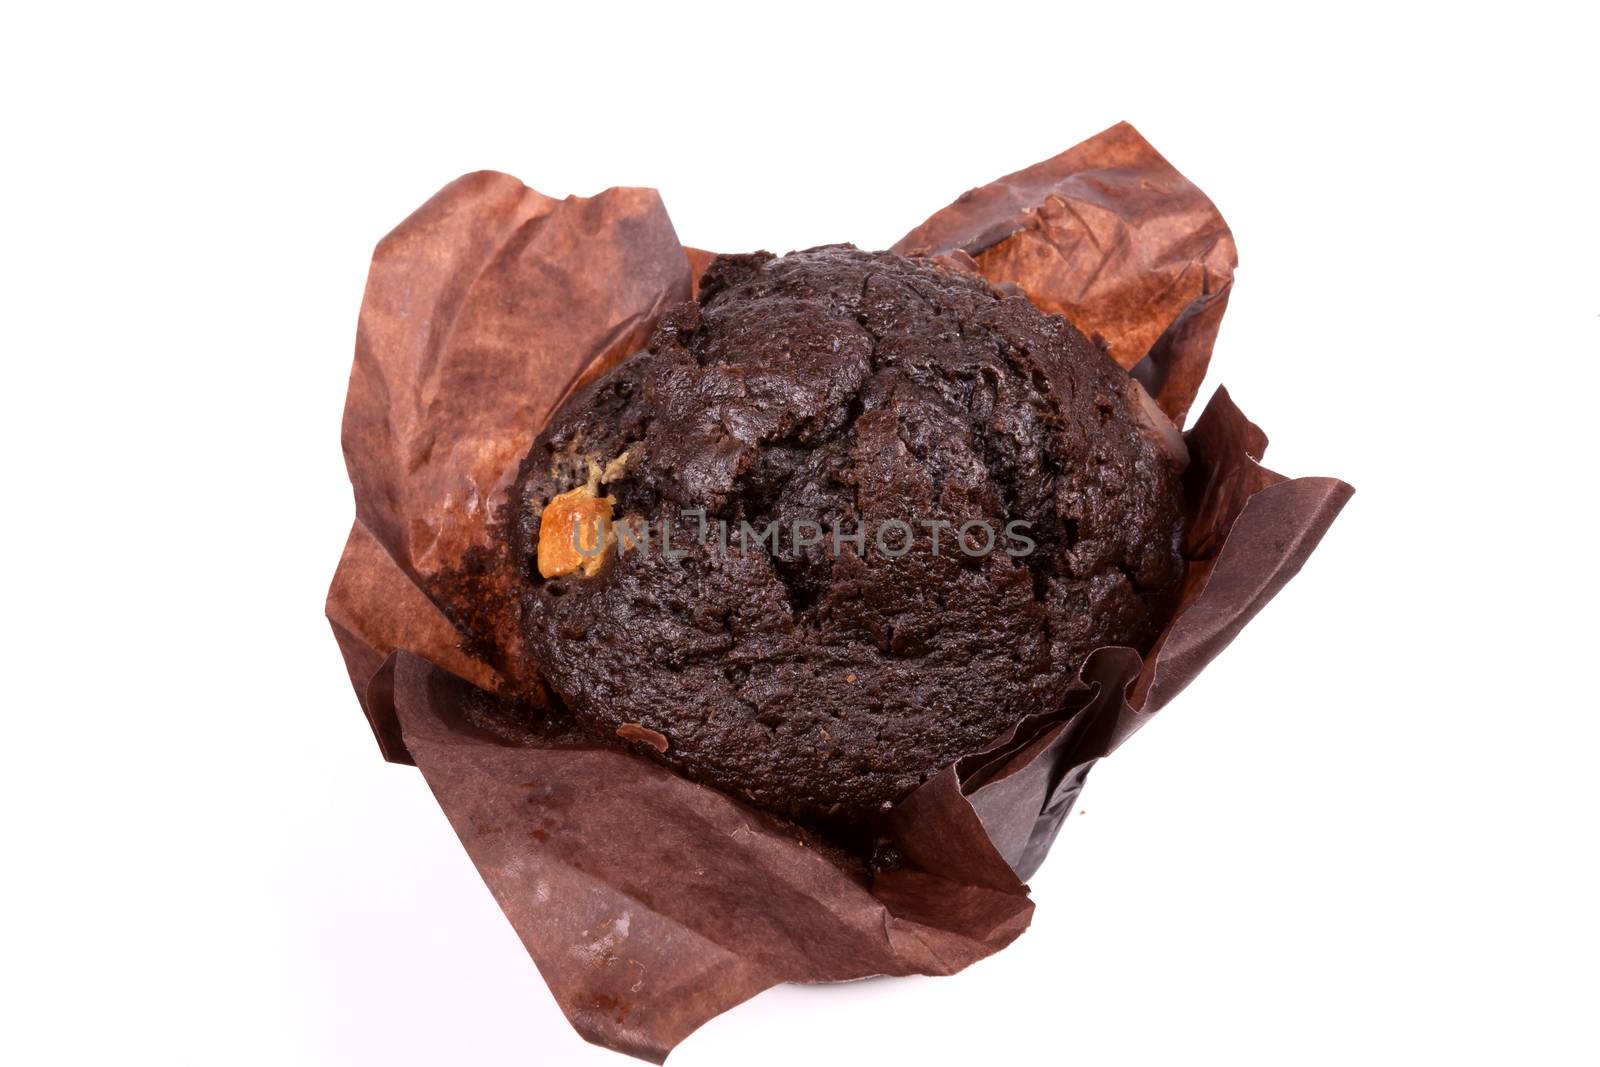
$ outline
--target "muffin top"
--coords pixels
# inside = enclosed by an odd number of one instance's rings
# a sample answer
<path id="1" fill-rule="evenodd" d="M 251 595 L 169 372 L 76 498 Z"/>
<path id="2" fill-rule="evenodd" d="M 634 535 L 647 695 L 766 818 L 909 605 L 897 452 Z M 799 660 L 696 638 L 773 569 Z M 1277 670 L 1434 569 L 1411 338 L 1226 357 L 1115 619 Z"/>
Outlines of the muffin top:
<path id="1" fill-rule="evenodd" d="M 801 818 L 854 819 L 878 811 L 1029 714 L 1058 708 L 1089 651 L 1106 644 L 1146 648 L 1170 610 L 1183 574 L 1179 471 L 1165 427 L 1127 374 L 1068 322 L 957 269 L 895 255 L 830 245 L 778 258 L 766 253 L 718 257 L 705 272 L 697 300 L 670 308 L 646 350 L 571 396 L 534 444 L 513 483 L 504 538 L 516 576 L 526 677 L 540 676 L 585 727 L 759 805 Z"/>

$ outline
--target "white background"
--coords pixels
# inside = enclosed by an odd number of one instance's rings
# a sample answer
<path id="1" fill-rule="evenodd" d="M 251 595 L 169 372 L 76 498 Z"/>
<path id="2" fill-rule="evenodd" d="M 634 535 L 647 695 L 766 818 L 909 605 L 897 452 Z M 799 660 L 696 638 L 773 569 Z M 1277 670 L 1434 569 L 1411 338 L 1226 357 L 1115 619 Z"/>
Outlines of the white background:
<path id="1" fill-rule="evenodd" d="M 1101 767 L 1034 887 L 1037 920 L 1016 945 L 956 977 L 775 990 L 705 1026 L 672 1056 L 675 1066 L 853 1063 L 1596 1063 L 1597 964 L 1594 439 L 1600 299 L 1595 28 L 1576 5 L 1441 6 L 1277 5 L 1232 13 L 1200 3 L 887 10 L 851 5 L 506 8 L 12 6 L 0 31 L 6 580 L 4 722 L 3 1044 L 12 1063 L 622 1064 L 573 1035 L 414 770 L 380 763 L 320 611 L 353 510 L 337 433 L 367 259 L 377 238 L 459 172 L 496 167 L 557 196 L 626 183 L 659 187 L 684 242 L 713 249 L 787 249 L 840 239 L 880 248 L 967 188 L 1045 158 L 1125 117 L 1215 200 L 1233 227 L 1243 260 L 1212 373 L 1272 436 L 1271 467 L 1347 478 L 1359 492 L 1302 575 L 1158 722 Z"/>

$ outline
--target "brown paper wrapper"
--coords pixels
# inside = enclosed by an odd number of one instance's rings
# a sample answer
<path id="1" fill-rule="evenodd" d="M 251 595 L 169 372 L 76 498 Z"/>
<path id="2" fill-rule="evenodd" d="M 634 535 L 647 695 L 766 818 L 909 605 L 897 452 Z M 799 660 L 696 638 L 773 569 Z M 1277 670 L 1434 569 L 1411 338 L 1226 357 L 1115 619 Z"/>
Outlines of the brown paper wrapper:
<path id="1" fill-rule="evenodd" d="M 1181 690 L 1303 564 L 1352 491 L 1334 478 L 1285 479 L 1259 465 L 1267 439 L 1220 390 L 1187 435 L 1188 577 L 1179 610 L 1148 656 L 1112 646 L 1094 652 L 1062 709 L 1026 718 L 985 750 L 968 755 L 901 802 L 886 829 L 904 862 L 873 874 L 815 834 L 620 750 L 513 740 L 490 728 L 497 670 L 462 651 L 460 637 L 427 593 L 430 579 L 479 542 L 520 458 L 566 393 L 640 347 L 665 306 L 688 297 L 710 254 L 681 246 L 654 191 L 616 188 L 591 198 L 549 199 L 504 175 L 480 172 L 450 184 L 377 246 L 363 305 L 342 437 L 358 515 L 329 593 L 326 611 L 384 758 L 416 763 L 575 1029 L 590 1041 L 656 1062 L 703 1022 L 775 983 L 954 972 L 1012 942 L 1032 917 L 1027 886 L 1083 786 L 1088 771 Z M 1040 164 L 966 194 L 913 230 L 895 249 L 956 260 L 1098 334 L 1180 426 L 1202 381 L 1237 263 L 1230 232 L 1209 200 L 1124 123 Z"/>

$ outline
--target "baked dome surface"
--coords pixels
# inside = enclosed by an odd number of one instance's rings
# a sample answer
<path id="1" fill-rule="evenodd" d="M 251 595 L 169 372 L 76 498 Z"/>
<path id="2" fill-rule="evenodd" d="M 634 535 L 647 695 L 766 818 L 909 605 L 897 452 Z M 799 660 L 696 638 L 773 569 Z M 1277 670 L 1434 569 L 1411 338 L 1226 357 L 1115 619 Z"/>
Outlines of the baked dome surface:
<path id="1" fill-rule="evenodd" d="M 579 721 L 603 738 L 617 738 L 699 780 L 796 817 L 856 818 L 884 808 L 957 758 L 984 745 L 1026 715 L 1059 707 L 1087 653 L 1106 643 L 1145 649 L 1165 619 L 1183 576 L 1179 473 L 1126 373 L 1069 323 L 962 271 L 895 255 L 832 245 L 777 258 L 765 253 L 718 257 L 706 271 L 697 300 L 670 308 L 646 350 L 571 396 L 534 444 L 512 488 L 505 537 L 517 580 L 524 657 Z M 633 541 L 611 546 L 596 566 L 545 579 L 538 566 L 542 516 L 553 498 L 583 487 L 609 500 L 614 535 L 632 521 Z M 661 542 L 662 519 L 671 520 L 670 552 Z"/>

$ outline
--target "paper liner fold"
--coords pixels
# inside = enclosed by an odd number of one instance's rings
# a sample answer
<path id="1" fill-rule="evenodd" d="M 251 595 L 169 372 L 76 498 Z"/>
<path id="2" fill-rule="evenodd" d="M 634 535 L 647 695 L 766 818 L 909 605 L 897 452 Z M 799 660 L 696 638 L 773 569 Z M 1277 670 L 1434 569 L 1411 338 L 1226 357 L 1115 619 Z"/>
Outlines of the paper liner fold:
<path id="1" fill-rule="evenodd" d="M 1059 155 L 967 193 L 903 237 L 892 250 L 904 253 L 966 253 L 991 282 L 1018 285 L 1042 310 L 1065 315 L 1084 332 L 1100 335 L 1119 364 L 1134 372 L 1179 427 L 1203 380 L 1238 260 L 1231 233 L 1211 202 L 1124 122 Z"/>
<path id="2" fill-rule="evenodd" d="M 868 878 L 845 872 L 790 825 L 622 751 L 511 746 L 471 726 L 470 707 L 484 692 L 416 656 L 400 651 L 392 659 L 394 705 L 406 744 L 479 870 L 576 1029 L 591 1041 L 657 1061 L 702 1022 L 779 981 L 839 981 L 873 974 L 950 973 L 1006 945 L 1025 928 L 1033 908 L 1020 883 L 993 849 L 957 791 L 936 786 L 917 798 L 928 819 L 958 826 L 947 862 Z M 937 809 L 954 805 L 954 821 Z"/>
<path id="3" fill-rule="evenodd" d="M 512 742 L 484 728 L 502 672 L 469 654 L 428 591 L 430 579 L 484 539 L 486 523 L 533 437 L 566 393 L 640 347 L 665 306 L 688 297 L 710 254 L 681 246 L 654 191 L 616 188 L 591 198 L 548 199 L 504 175 L 474 174 L 449 185 L 378 245 L 362 310 L 343 437 L 358 513 L 328 596 L 327 613 L 364 711 L 386 759 L 416 763 L 573 1026 L 588 1040 L 656 1062 L 704 1021 L 779 981 L 838 981 L 878 974 L 948 974 L 1006 946 L 1026 928 L 1033 909 L 1023 882 L 1041 863 L 1093 766 L 1163 707 L 1301 567 L 1351 492 L 1330 478 L 1285 479 L 1259 465 L 1267 440 L 1220 389 L 1187 436 L 1188 574 L 1179 609 L 1146 658 L 1125 647 L 1096 650 L 1061 707 L 1026 718 L 993 744 L 939 773 L 899 804 L 880 830 L 899 863 L 875 870 L 819 833 L 772 816 L 621 750 Z M 1236 262 L 1230 233 L 1211 203 L 1124 124 L 1045 162 L 965 195 L 896 245 L 974 268 L 1097 334 L 1181 425 L 1208 362 Z"/>
<path id="4" fill-rule="evenodd" d="M 492 502 L 512 477 L 535 434 L 581 371 L 622 358 L 644 344 L 665 306 L 689 298 L 689 263 L 654 189 L 613 189 L 591 198 L 551 200 L 506 175 L 478 172 L 448 185 L 383 240 L 374 254 L 358 327 L 356 351 L 343 425 L 343 447 L 355 492 L 357 519 L 413 580 L 436 573 L 481 539 Z"/>

